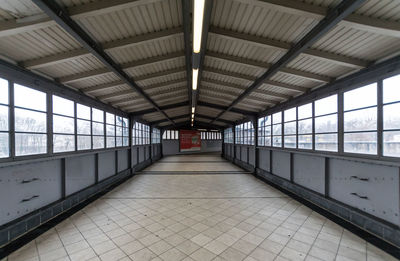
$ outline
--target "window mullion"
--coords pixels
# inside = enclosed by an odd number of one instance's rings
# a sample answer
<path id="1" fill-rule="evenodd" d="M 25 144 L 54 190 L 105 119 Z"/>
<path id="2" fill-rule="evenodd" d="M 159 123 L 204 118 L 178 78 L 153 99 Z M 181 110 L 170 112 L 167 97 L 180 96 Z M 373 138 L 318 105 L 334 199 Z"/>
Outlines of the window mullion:
<path id="1" fill-rule="evenodd" d="M 338 150 L 339 154 L 343 154 L 344 152 L 344 95 L 342 91 L 341 90 L 338 94 L 337 99 L 338 97 L 338 106 L 337 119 L 338 123 L 337 127 L 338 137 Z"/>
<path id="2" fill-rule="evenodd" d="M 10 153 L 9 157 L 14 158 L 15 156 L 15 124 L 14 95 L 14 83 L 11 81 L 8 82 L 9 104 L 9 152 Z"/>
<path id="3" fill-rule="evenodd" d="M 53 150 L 53 97 L 52 99 L 53 95 L 52 93 L 46 93 L 47 113 L 46 112 L 47 120 L 47 127 L 46 125 L 47 131 L 47 154 L 51 155 L 54 153 Z"/>
<path id="4" fill-rule="evenodd" d="M 377 153 L 378 157 L 383 156 L 383 80 L 379 79 L 377 83 Z"/>

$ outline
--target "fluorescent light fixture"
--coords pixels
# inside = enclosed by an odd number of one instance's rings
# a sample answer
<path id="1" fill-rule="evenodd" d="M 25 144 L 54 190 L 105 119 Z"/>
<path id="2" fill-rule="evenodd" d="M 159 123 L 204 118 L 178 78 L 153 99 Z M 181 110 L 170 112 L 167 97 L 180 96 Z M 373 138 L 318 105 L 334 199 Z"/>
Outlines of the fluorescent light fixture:
<path id="1" fill-rule="evenodd" d="M 192 80 L 193 82 L 192 81 L 193 90 L 197 90 L 198 76 L 198 69 L 193 69 L 193 75 Z"/>
<path id="2" fill-rule="evenodd" d="M 196 112 L 195 111 L 195 107 L 192 107 L 192 113 Z"/>
<path id="3" fill-rule="evenodd" d="M 204 12 L 205 0 L 194 0 L 194 13 L 193 34 L 193 52 L 195 53 L 199 53 L 200 51 L 201 46 L 202 30 L 203 24 Z"/>

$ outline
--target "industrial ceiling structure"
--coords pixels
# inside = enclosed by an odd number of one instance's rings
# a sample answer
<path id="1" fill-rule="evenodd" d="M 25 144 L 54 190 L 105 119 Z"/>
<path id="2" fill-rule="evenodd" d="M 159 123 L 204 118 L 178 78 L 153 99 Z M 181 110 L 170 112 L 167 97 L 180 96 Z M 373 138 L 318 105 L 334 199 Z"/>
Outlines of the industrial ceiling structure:
<path id="1" fill-rule="evenodd" d="M 199 127 L 221 128 L 232 125 L 300 95 L 330 84 L 340 78 L 388 59 L 400 52 L 400 2 L 395 0 L 342 1 L 334 0 L 190 0 L 59 0 L 55 1 L 35 0 L 14 0 L 3 3 L 0 13 L 0 40 L 1 58 L 53 80 L 133 115 L 137 118 L 160 128 L 188 127 L 192 125 Z"/>

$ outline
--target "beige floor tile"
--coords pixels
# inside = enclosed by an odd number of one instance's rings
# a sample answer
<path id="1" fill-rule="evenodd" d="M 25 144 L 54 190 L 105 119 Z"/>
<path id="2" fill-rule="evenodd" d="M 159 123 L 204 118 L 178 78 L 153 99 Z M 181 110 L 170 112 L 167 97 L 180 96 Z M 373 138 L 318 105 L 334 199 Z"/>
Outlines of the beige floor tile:
<path id="1" fill-rule="evenodd" d="M 208 250 L 204 248 L 200 248 L 190 255 L 191 258 L 197 261 L 209 261 L 215 258 L 217 256 Z"/>
<path id="2" fill-rule="evenodd" d="M 187 255 L 175 248 L 173 248 L 165 252 L 159 256 L 162 260 L 167 261 L 178 261 L 183 260 L 186 256 Z"/>

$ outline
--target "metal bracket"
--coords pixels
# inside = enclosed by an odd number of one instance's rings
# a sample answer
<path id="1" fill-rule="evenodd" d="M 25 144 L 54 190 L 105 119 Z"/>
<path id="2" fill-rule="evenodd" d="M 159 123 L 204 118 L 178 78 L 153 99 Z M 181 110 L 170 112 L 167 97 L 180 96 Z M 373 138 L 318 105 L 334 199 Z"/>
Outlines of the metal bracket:
<path id="1" fill-rule="evenodd" d="M 367 196 L 363 196 L 356 194 L 358 193 L 352 192 L 354 193 L 350 193 L 350 194 L 358 197 L 362 199 L 368 199 L 368 197 Z"/>
<path id="2" fill-rule="evenodd" d="M 35 198 L 39 197 L 39 195 L 34 195 L 31 197 L 26 199 L 22 199 L 21 202 L 22 203 L 23 202 L 27 202 Z"/>
<path id="3" fill-rule="evenodd" d="M 353 178 L 363 181 L 369 181 L 369 178 L 364 178 L 356 176 L 352 176 L 349 178 Z"/>
<path id="4" fill-rule="evenodd" d="M 23 180 L 22 179 L 21 184 L 24 184 L 39 180 L 41 179 L 38 178 L 33 178 L 29 180 Z"/>

